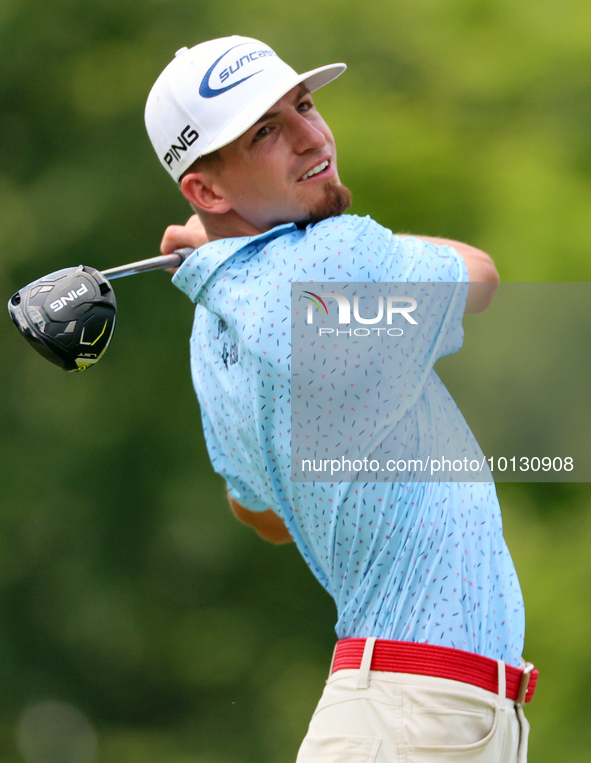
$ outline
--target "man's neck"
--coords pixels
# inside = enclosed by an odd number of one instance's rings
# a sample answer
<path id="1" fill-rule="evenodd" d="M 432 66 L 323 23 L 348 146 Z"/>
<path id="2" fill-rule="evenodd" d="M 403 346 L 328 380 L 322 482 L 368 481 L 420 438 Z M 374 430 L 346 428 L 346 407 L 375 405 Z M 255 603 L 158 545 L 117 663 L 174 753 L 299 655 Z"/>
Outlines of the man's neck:
<path id="1" fill-rule="evenodd" d="M 209 241 L 219 240 L 226 238 L 255 236 L 264 232 L 245 220 L 232 210 L 224 214 L 211 214 L 203 216 L 203 222 Z"/>

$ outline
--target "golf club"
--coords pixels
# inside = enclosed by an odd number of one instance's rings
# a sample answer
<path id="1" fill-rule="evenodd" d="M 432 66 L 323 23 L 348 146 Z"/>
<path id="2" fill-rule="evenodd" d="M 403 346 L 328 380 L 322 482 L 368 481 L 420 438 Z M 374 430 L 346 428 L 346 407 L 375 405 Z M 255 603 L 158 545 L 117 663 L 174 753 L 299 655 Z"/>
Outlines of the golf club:
<path id="1" fill-rule="evenodd" d="M 8 301 L 8 310 L 11 318 L 22 335 L 35 350 L 45 358 L 62 369 L 75 372 L 85 370 L 95 364 L 102 357 L 110 343 L 115 327 L 117 309 L 115 296 L 110 280 L 153 270 L 179 267 L 194 250 L 189 247 L 167 254 L 102 271 L 83 265 L 62 269 L 38 279 L 19 290 Z"/>

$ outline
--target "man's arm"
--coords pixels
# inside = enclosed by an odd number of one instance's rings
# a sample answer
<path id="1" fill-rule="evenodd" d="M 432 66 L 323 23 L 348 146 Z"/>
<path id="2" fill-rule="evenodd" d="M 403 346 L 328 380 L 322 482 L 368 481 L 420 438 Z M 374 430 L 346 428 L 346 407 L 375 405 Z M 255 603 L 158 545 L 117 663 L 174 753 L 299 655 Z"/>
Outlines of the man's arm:
<path id="1" fill-rule="evenodd" d="M 481 313 L 490 305 L 497 291 L 499 280 L 499 276 L 495 266 L 489 255 L 482 251 L 466 244 L 451 240 L 433 237 L 421 236 L 413 236 L 416 238 L 439 245 L 445 245 L 453 247 L 465 261 L 468 271 L 470 286 L 469 284 L 465 313 Z M 410 234 L 400 234 L 405 236 Z"/>
<path id="2" fill-rule="evenodd" d="M 253 528 L 261 538 L 276 544 L 282 544 L 293 541 L 284 522 L 274 511 L 270 509 L 260 512 L 254 512 L 247 509 L 233 499 L 228 495 L 228 499 L 232 510 L 236 517 L 243 523 Z"/>

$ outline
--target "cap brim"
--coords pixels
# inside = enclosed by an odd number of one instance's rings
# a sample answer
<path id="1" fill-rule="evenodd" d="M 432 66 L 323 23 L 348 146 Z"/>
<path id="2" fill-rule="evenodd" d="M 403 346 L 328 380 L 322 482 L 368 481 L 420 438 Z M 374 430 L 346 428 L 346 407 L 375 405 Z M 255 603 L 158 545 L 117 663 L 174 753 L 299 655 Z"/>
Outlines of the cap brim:
<path id="1" fill-rule="evenodd" d="M 300 75 L 294 74 L 294 78 L 288 78 L 270 88 L 251 101 L 230 120 L 203 152 L 202 156 L 211 153 L 229 144 L 242 135 L 251 127 L 279 100 L 288 92 L 299 84 L 303 84 L 312 92 L 327 84 L 342 74 L 347 68 L 344 63 L 338 63 L 317 68 Z"/>

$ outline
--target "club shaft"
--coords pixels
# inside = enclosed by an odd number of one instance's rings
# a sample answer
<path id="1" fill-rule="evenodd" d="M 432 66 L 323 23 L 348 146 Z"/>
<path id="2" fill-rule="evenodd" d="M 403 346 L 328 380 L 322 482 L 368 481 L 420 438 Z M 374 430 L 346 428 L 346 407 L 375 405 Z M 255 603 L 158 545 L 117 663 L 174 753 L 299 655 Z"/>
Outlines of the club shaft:
<path id="1" fill-rule="evenodd" d="M 179 267 L 189 255 L 193 253 L 194 249 L 190 248 L 185 248 L 166 255 L 159 256 L 101 271 L 104 276 L 110 280 L 117 278 L 124 277 L 148 271 Z"/>

